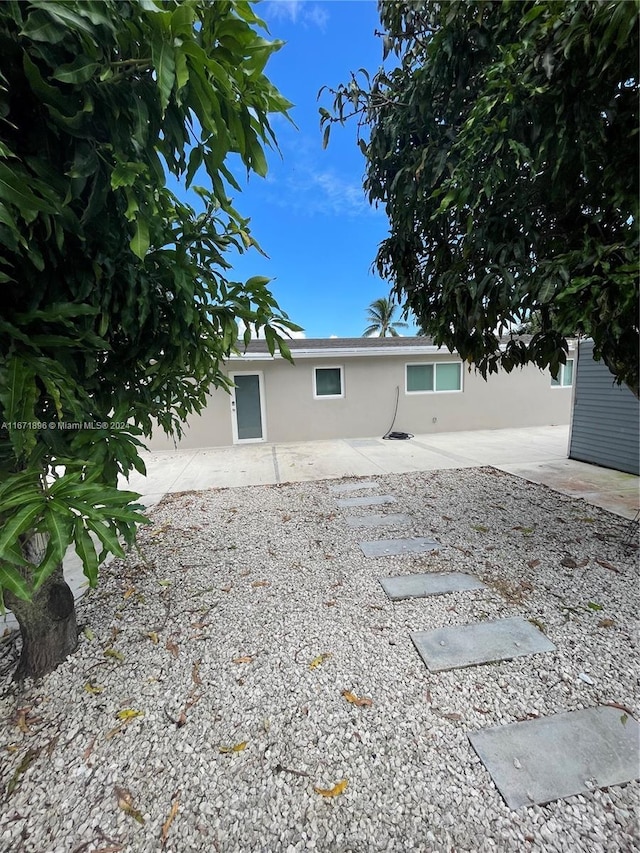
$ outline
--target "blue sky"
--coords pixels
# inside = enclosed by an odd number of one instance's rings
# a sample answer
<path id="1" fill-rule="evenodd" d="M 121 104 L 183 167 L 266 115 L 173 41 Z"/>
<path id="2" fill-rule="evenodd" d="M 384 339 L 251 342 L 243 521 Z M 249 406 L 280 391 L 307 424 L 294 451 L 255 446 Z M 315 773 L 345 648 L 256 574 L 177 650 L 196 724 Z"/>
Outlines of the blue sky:
<path id="1" fill-rule="evenodd" d="M 255 274 L 273 278 L 270 286 L 281 307 L 305 330 L 305 337 L 360 336 L 366 325 L 366 309 L 373 299 L 388 295 L 389 286 L 370 271 L 377 247 L 388 231 L 385 213 L 369 206 L 362 189 L 364 159 L 356 144 L 356 124 L 332 128 L 330 146 L 323 151 L 318 109 L 320 105 L 330 108 L 331 96 L 327 93 L 318 101 L 318 90 L 325 85 L 333 87 L 349 80 L 349 73 L 363 66 L 373 73 L 382 62 L 381 40 L 373 34 L 380 26 L 375 0 L 263 0 L 255 9 L 269 26 L 270 37 L 287 42 L 266 67 L 267 76 L 295 106 L 291 115 L 298 129 L 277 115 L 273 123 L 282 154 L 268 152 L 269 174 L 265 180 L 253 175 L 248 182 L 240 180 L 244 192 L 235 196 L 234 205 L 243 216 L 250 216 L 252 233 L 268 256 L 268 260 L 254 250 L 234 262 L 233 279 L 244 280 Z M 414 326 L 403 333 L 416 331 Z"/>

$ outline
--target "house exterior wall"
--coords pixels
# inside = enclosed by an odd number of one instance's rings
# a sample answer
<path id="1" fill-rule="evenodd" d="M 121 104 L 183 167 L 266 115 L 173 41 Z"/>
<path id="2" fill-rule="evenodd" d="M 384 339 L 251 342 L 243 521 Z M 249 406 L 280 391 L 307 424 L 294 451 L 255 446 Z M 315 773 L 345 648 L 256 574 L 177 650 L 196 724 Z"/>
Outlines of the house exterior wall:
<path id="1" fill-rule="evenodd" d="M 640 416 L 640 403 L 633 393 L 625 386 L 614 385 L 614 378 L 605 364 L 593 360 L 593 341 L 587 341 L 580 344 L 577 369 L 569 457 L 576 460 L 588 462 L 636 475 L 640 474 L 639 444 Z"/>
<path id="2" fill-rule="evenodd" d="M 569 424 L 572 387 L 552 387 L 549 374 L 532 365 L 508 374 L 499 371 L 487 380 L 462 366 L 462 391 L 406 393 L 406 365 L 460 361 L 449 353 L 434 355 L 385 354 L 380 356 L 341 355 L 337 352 L 317 357 L 296 358 L 294 366 L 280 358 L 269 360 L 245 358 L 228 363 L 228 372 L 260 372 L 263 376 L 266 441 L 275 442 L 382 436 L 392 425 L 398 387 L 398 407 L 393 429 L 418 434 L 467 430 Z M 214 391 L 202 415 L 189 417 L 180 447 L 187 449 L 233 444 L 231 398 L 223 391 Z M 314 398 L 314 371 L 316 367 L 343 367 L 343 398 Z M 150 450 L 173 449 L 174 443 L 159 434 L 149 444 Z"/>

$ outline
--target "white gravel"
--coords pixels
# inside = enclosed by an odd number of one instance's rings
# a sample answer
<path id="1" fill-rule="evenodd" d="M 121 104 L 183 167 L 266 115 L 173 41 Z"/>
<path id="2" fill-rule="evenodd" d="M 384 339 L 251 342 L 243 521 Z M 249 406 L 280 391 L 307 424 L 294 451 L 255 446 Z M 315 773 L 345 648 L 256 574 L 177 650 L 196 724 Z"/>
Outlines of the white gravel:
<path id="1" fill-rule="evenodd" d="M 370 853 L 377 851 L 586 851 L 590 853 L 639 850 L 637 782 L 513 812 L 507 808 L 467 739 L 467 731 L 614 701 L 638 716 L 637 550 L 623 544 L 628 521 L 490 468 L 381 476 L 373 493 L 396 495 L 393 513 L 410 513 L 414 526 L 398 529 L 397 536 L 432 536 L 443 544 L 439 552 L 367 560 L 356 545 L 359 540 L 394 536 L 392 527 L 364 531 L 348 527 L 344 516 L 380 511 L 361 507 L 338 510 L 334 481 L 207 491 L 169 496 L 150 513 L 154 524 L 139 533 L 140 551 L 105 568 L 100 587 L 79 601 L 78 619 L 90 628 L 73 657 L 38 684 L 13 685 L 8 671 L 17 643 L 1 644 L 5 673 L 0 679 L 0 850 L 15 853 L 123 853 L 215 851 Z M 410 631 L 517 615 L 537 620 L 558 651 L 480 667 L 430 674 L 410 642 Z M 376 581 L 379 576 L 427 571 L 470 571 L 491 588 L 392 604 Z M 316 792 L 347 779 L 347 789 L 331 799 Z M 345 689 L 373 704 L 359 707 L 344 700 Z M 144 712 L 124 722 L 116 717 L 125 708 Z"/>

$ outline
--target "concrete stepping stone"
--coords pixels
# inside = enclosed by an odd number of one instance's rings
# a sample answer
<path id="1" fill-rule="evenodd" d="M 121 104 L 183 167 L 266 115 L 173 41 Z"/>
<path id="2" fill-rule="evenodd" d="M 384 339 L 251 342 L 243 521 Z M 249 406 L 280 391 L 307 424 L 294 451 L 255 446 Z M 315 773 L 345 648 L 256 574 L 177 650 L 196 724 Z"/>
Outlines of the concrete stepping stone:
<path id="1" fill-rule="evenodd" d="M 471 744 L 485 766 L 508 806 L 513 810 L 528 805 L 543 804 L 603 787 L 627 783 L 639 777 L 640 726 L 634 718 L 619 709 L 604 706 L 556 714 L 549 717 L 515 723 L 482 730 L 469 734 Z"/>
<path id="2" fill-rule="evenodd" d="M 383 495 L 379 496 L 366 496 L 347 498 L 338 500 L 337 503 L 339 507 L 370 506 L 377 505 L 396 503 L 396 497 L 389 495 Z"/>
<path id="3" fill-rule="evenodd" d="M 348 526 L 353 528 L 360 527 L 372 528 L 380 526 L 394 526 L 407 525 L 411 523 L 412 519 L 410 515 L 402 513 L 374 514 L 363 516 L 347 516 L 345 520 Z"/>
<path id="4" fill-rule="evenodd" d="M 555 646 L 545 635 L 529 622 L 521 617 L 514 617 L 505 619 L 455 626 L 449 626 L 429 631 L 412 633 L 411 638 L 417 650 L 430 671 L 436 672 L 505 660 L 536 653 L 556 650 Z"/>
<path id="5" fill-rule="evenodd" d="M 333 485 L 329 487 L 329 491 L 335 493 L 348 493 L 363 490 L 376 488 L 377 484 L 372 481 L 360 481 L 362 482 L 349 483 L 347 484 Z"/>
<path id="6" fill-rule="evenodd" d="M 473 576 L 458 572 L 448 572 L 444 573 L 431 573 L 383 578 L 378 579 L 389 599 L 396 601 L 411 598 L 419 598 L 450 593 L 454 592 L 486 588 L 485 584 Z"/>
<path id="7" fill-rule="evenodd" d="M 441 547 L 437 541 L 426 537 L 413 537 L 415 538 L 395 539 L 390 539 L 367 541 L 358 543 L 365 556 L 373 557 L 419 553 L 431 551 Z"/>

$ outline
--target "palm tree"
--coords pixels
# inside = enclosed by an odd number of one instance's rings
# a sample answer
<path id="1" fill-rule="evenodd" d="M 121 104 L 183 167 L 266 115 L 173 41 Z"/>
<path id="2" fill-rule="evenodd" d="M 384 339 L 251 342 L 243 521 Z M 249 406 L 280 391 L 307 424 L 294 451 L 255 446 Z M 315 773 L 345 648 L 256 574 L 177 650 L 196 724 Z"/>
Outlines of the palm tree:
<path id="1" fill-rule="evenodd" d="M 367 310 L 367 319 L 370 324 L 363 332 L 361 336 L 377 336 L 384 337 L 388 335 L 393 336 L 399 336 L 398 328 L 408 328 L 408 324 L 403 322 L 393 320 L 396 308 L 391 299 L 382 297 L 373 301 Z"/>

